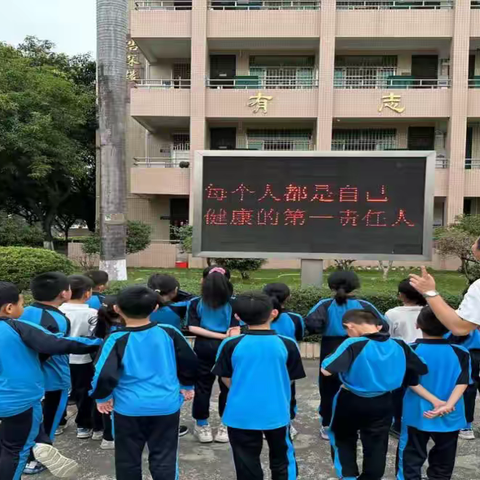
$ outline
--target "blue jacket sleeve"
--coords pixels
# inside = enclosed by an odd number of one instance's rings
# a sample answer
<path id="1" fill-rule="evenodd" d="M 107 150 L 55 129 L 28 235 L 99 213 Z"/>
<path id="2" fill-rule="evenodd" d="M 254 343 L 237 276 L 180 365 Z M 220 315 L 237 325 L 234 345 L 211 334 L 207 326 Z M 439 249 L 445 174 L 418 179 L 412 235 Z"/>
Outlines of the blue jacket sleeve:
<path id="1" fill-rule="evenodd" d="M 125 350 L 128 340 L 128 332 L 122 332 L 111 335 L 106 341 L 95 363 L 95 372 L 92 384 L 92 390 L 89 392 L 91 397 L 95 399 L 100 403 L 108 400 L 112 397 L 114 389 L 117 385 L 121 375 L 122 361 Z"/>
<path id="2" fill-rule="evenodd" d="M 97 351 L 103 340 L 75 337 L 64 337 L 60 334 L 54 334 L 38 325 L 22 321 L 12 321 L 11 326 L 20 336 L 23 342 L 30 348 L 40 354 L 51 355 L 76 354 L 85 354 Z"/>

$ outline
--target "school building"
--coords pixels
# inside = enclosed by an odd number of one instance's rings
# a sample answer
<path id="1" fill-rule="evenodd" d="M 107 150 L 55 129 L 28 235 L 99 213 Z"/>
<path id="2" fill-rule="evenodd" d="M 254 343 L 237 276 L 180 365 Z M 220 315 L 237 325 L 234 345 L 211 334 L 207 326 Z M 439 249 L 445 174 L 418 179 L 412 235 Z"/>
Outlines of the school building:
<path id="1" fill-rule="evenodd" d="M 148 222 L 154 227 L 154 245 L 137 261 L 144 266 L 173 266 L 176 256 L 169 227 L 188 221 L 192 208 L 189 198 L 191 190 L 193 151 L 204 149 L 245 149 L 290 151 L 313 150 L 436 150 L 434 225 L 446 224 L 462 213 L 480 213 L 480 0 L 152 0 L 130 1 L 130 40 L 128 44 L 129 110 L 127 133 L 128 217 Z"/>

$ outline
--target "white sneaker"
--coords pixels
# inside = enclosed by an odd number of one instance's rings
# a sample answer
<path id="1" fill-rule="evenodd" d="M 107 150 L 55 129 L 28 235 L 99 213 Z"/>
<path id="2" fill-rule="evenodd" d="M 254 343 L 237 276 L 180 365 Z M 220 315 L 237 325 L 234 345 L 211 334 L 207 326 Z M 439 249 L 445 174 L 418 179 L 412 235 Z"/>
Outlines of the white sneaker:
<path id="1" fill-rule="evenodd" d="M 100 445 L 100 449 L 105 450 L 113 450 L 115 449 L 115 445 L 114 441 L 110 441 L 103 439 Z"/>
<path id="2" fill-rule="evenodd" d="M 63 434 L 65 432 L 66 426 L 60 426 L 56 429 L 55 434 L 55 436 L 59 436 Z"/>
<path id="3" fill-rule="evenodd" d="M 476 437 L 472 428 L 467 428 L 469 429 L 464 429 L 460 430 L 459 434 L 459 438 L 466 440 L 475 440 Z"/>
<path id="4" fill-rule="evenodd" d="M 193 434 L 196 436 L 200 443 L 209 443 L 213 442 L 213 436 L 211 427 L 207 423 L 207 425 L 200 426 L 196 424 L 195 425 Z"/>
<path id="5" fill-rule="evenodd" d="M 323 440 L 325 440 L 329 441 L 330 439 L 328 433 L 328 427 L 321 426 L 320 429 L 320 435 Z"/>
<path id="6" fill-rule="evenodd" d="M 215 437 L 215 442 L 220 443 L 229 443 L 229 439 L 227 427 L 223 424 L 220 424 L 219 429 L 218 427 L 217 433 Z"/>
<path id="7" fill-rule="evenodd" d="M 103 431 L 94 431 L 91 438 L 94 441 L 102 441 L 103 439 Z"/>
<path id="8" fill-rule="evenodd" d="M 290 427 L 290 435 L 293 440 L 298 434 L 298 432 L 295 427 L 291 424 Z"/>
<path id="9" fill-rule="evenodd" d="M 32 450 L 37 461 L 44 465 L 50 472 L 53 475 L 59 478 L 71 478 L 77 475 L 79 465 L 73 460 L 61 455 L 57 449 L 51 445 L 38 443 Z"/>

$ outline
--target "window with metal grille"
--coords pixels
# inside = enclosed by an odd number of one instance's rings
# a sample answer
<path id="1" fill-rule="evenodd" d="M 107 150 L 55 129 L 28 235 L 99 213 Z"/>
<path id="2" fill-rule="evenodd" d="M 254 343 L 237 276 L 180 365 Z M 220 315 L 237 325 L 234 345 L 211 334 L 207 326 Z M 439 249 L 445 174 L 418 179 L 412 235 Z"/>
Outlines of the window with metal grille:
<path id="1" fill-rule="evenodd" d="M 315 79 L 315 56 L 260 56 L 250 56 L 250 76 L 259 76 L 260 84 L 265 86 L 265 88 L 293 88 L 312 87 Z"/>
<path id="2" fill-rule="evenodd" d="M 247 148 L 251 149 L 275 151 L 276 150 L 296 150 L 300 151 L 305 150 L 311 150 L 314 148 L 313 141 L 313 134 L 311 130 L 270 130 L 247 130 Z"/>
<path id="3" fill-rule="evenodd" d="M 395 76 L 397 72 L 397 56 L 337 56 L 335 62 L 335 73 L 334 84 L 336 88 L 383 88 L 387 86 L 387 79 L 392 76 Z"/>
<path id="4" fill-rule="evenodd" d="M 173 148 L 173 150 L 187 151 L 190 150 L 190 141 L 189 134 L 187 133 L 175 133 L 177 134 L 172 134 Z"/>
<path id="5" fill-rule="evenodd" d="M 332 150 L 339 151 L 359 150 L 360 151 L 389 150 L 397 148 L 396 133 L 396 129 L 337 129 L 333 131 L 332 146 Z"/>

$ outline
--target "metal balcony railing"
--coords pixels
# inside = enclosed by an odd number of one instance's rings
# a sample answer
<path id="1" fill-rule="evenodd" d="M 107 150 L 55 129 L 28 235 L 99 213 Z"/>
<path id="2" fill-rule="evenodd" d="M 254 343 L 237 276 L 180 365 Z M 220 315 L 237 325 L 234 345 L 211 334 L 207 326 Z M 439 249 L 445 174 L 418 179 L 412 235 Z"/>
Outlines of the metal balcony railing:
<path id="1" fill-rule="evenodd" d="M 417 1 L 401 0 L 382 0 L 378 1 L 362 0 L 337 0 L 337 10 L 372 10 L 395 9 L 407 10 L 418 9 L 432 9 L 436 10 L 443 9 L 452 9 L 454 4 L 453 0 L 421 0 Z"/>
<path id="2" fill-rule="evenodd" d="M 444 157 L 437 157 L 436 160 L 436 168 L 439 169 L 448 169 L 449 167 L 449 159 L 448 159 Z"/>
<path id="3" fill-rule="evenodd" d="M 144 88 L 178 89 L 191 89 L 191 79 L 141 79 L 136 81 L 137 87 Z"/>
<path id="4" fill-rule="evenodd" d="M 306 140 L 302 140 L 280 139 L 272 140 L 251 138 L 253 139 L 247 139 L 247 148 L 251 150 L 270 151 L 312 151 L 316 150 L 316 146 L 313 142 Z"/>
<path id="5" fill-rule="evenodd" d="M 316 10 L 320 9 L 321 4 L 321 0 L 209 0 L 208 4 L 208 8 L 212 10 Z"/>
<path id="6" fill-rule="evenodd" d="M 449 88 L 451 85 L 451 79 L 418 79 L 408 78 L 402 79 L 398 76 L 393 79 L 379 77 L 375 78 L 371 76 L 360 77 L 355 75 L 351 75 L 347 76 L 334 78 L 334 88 L 345 89 L 428 89 Z"/>
<path id="7" fill-rule="evenodd" d="M 162 149 L 159 157 L 134 157 L 133 165 L 136 167 L 146 167 L 169 168 L 189 168 L 190 162 L 190 150 L 173 150 L 171 146 L 167 146 L 166 149 Z"/>
<path id="8" fill-rule="evenodd" d="M 296 89 L 312 89 L 318 87 L 318 80 L 311 78 L 307 79 L 291 78 L 287 76 L 269 76 L 264 78 L 254 77 L 246 77 L 231 79 L 207 79 L 207 87 L 215 89 Z"/>
<path id="9" fill-rule="evenodd" d="M 143 1 L 135 1 L 135 9 L 138 10 L 192 10 L 192 0 L 147 0 Z"/>
<path id="10" fill-rule="evenodd" d="M 465 161 L 465 168 L 468 169 L 480 169 L 480 159 L 468 158 Z"/>
<path id="11" fill-rule="evenodd" d="M 469 88 L 480 88 L 480 76 L 476 76 L 475 78 L 470 78 L 468 82 Z"/>
<path id="12" fill-rule="evenodd" d="M 480 9 L 480 0 L 472 0 L 471 3 L 471 8 L 474 9 Z"/>

